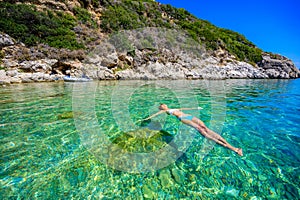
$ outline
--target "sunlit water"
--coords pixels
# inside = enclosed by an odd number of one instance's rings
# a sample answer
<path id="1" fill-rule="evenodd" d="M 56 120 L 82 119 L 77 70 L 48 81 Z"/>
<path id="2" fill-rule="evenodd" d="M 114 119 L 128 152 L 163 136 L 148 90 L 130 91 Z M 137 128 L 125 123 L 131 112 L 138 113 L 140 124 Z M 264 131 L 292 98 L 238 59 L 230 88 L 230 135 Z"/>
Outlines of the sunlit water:
<path id="1" fill-rule="evenodd" d="M 13 85 L 0 88 L 0 199 L 144 199 L 263 199 L 299 199 L 300 188 L 300 80 L 228 80 L 224 81 L 183 81 L 143 82 L 138 81 L 118 82 L 94 82 L 92 93 L 83 84 L 78 86 L 74 83 L 40 83 Z M 79 130 L 76 116 L 86 116 L 86 129 L 100 130 L 111 142 L 128 151 L 149 152 L 162 148 L 180 134 L 191 134 L 191 141 L 181 156 L 161 169 L 131 173 L 129 169 L 119 170 L 117 166 L 103 163 L 97 152 L 97 147 L 89 146 L 99 136 L 88 137 Z M 187 112 L 201 118 L 208 127 L 219 133 L 234 146 L 243 148 L 244 156 L 240 157 L 230 150 L 209 142 L 193 129 L 181 124 L 174 116 L 160 115 L 144 123 L 133 123 L 156 112 L 159 103 L 166 103 L 172 107 L 196 107 L 201 106 L 204 110 L 192 110 Z M 78 104 L 78 100 L 84 94 L 90 94 L 85 100 L 80 99 L 80 106 L 94 109 L 97 125 L 89 128 L 89 121 L 94 119 L 87 117 L 84 109 L 80 111 L 74 109 Z M 159 136 L 151 135 L 150 140 L 142 140 L 126 133 L 139 134 L 146 130 Z M 132 167 L 139 166 L 140 165 L 132 160 Z M 141 169 L 146 166 L 140 164 Z M 180 150 L 180 144 L 176 145 Z"/>

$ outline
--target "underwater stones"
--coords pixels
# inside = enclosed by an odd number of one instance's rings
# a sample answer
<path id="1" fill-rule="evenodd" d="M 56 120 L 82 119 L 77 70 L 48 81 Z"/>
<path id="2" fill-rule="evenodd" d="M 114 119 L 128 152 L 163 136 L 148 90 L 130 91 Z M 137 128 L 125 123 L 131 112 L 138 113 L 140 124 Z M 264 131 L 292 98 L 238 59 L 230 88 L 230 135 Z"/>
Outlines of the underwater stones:
<path id="1" fill-rule="evenodd" d="M 149 199 L 154 199 L 156 195 L 156 193 L 152 190 L 151 190 L 149 186 L 145 184 L 144 186 L 143 184 L 142 190 L 144 198 Z"/>
<path id="2" fill-rule="evenodd" d="M 168 169 L 164 169 L 160 171 L 159 175 L 159 179 L 161 183 L 162 187 L 162 189 L 166 189 L 172 187 L 173 183 L 173 179 L 172 178 L 169 170 Z"/>
<path id="3" fill-rule="evenodd" d="M 299 192 L 297 187 L 289 183 L 285 183 L 287 184 L 284 184 L 285 195 L 287 199 L 293 199 L 293 197 L 299 197 Z"/>
<path id="4" fill-rule="evenodd" d="M 78 175 L 77 178 L 79 182 L 83 182 L 85 180 L 86 176 L 86 175 L 83 168 L 78 168 L 77 171 Z"/>
<path id="5" fill-rule="evenodd" d="M 237 198 L 239 194 L 239 190 L 236 189 L 232 187 L 225 187 L 225 192 L 226 194 Z"/>
<path id="6" fill-rule="evenodd" d="M 254 163 L 250 161 L 246 161 L 246 165 L 253 171 L 258 171 L 258 170 Z"/>
<path id="7" fill-rule="evenodd" d="M 269 187 L 269 195 L 270 193 L 269 197 L 271 198 L 275 198 L 277 196 L 275 188 L 271 187 L 270 189 Z"/>
<path id="8" fill-rule="evenodd" d="M 266 181 L 268 178 L 265 176 L 261 174 L 259 174 L 258 177 L 259 180 L 262 181 Z"/>
<path id="9" fill-rule="evenodd" d="M 249 195 L 247 194 L 249 193 L 245 192 L 241 195 L 245 198 Z"/>
<path id="10" fill-rule="evenodd" d="M 171 171 L 174 178 L 177 183 L 180 184 L 184 183 L 185 179 L 185 173 L 182 171 L 178 169 L 174 168 L 171 170 Z"/>
<path id="11" fill-rule="evenodd" d="M 58 115 L 58 118 L 59 120 L 64 119 L 68 119 L 73 118 L 73 112 L 71 111 L 67 112 L 66 112 Z"/>
<path id="12" fill-rule="evenodd" d="M 136 138 L 140 138 L 147 139 L 157 134 L 159 134 L 159 132 L 157 131 L 153 131 L 147 128 L 143 128 L 145 129 L 140 129 L 135 131 L 127 132 L 126 134 L 130 135 L 131 136 Z"/>
<path id="13" fill-rule="evenodd" d="M 189 181 L 194 182 L 196 179 L 197 178 L 195 174 L 189 174 L 188 177 Z"/>
<path id="14" fill-rule="evenodd" d="M 149 123 L 145 122 L 140 125 L 145 126 L 149 127 L 148 128 L 148 129 L 153 130 L 157 130 L 158 131 L 162 129 L 161 123 L 160 123 L 156 121 L 152 121 Z"/>
<path id="15" fill-rule="evenodd" d="M 113 143 L 118 145 L 121 148 L 127 151 L 132 152 L 153 152 L 158 150 L 165 146 L 166 144 L 163 137 L 165 133 L 161 131 L 151 130 L 147 128 L 142 128 L 144 129 L 140 129 L 133 131 L 126 132 L 122 134 L 113 141 Z"/>

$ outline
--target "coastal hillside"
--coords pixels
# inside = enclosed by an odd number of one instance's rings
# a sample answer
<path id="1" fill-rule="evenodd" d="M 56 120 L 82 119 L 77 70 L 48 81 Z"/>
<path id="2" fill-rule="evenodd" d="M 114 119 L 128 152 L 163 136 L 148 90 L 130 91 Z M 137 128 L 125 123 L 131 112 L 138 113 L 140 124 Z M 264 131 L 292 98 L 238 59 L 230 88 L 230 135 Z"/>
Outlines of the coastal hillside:
<path id="1" fill-rule="evenodd" d="M 66 0 L 62 1 L 46 0 L 8 0 L 0 2 L 0 60 L 0 83 L 11 83 L 60 80 L 63 76 L 68 75 L 80 77 L 84 75 L 94 79 L 201 79 L 248 78 L 299 78 L 299 71 L 291 60 L 283 56 L 265 52 L 239 33 L 227 29 L 219 28 L 207 21 L 199 19 L 183 9 L 166 5 L 150 0 L 141 0 L 137 1 L 121 0 L 112 1 L 104 0 Z M 121 49 L 116 48 L 112 51 L 107 51 L 107 44 L 122 45 L 126 47 Z M 185 51 L 192 46 L 193 51 Z"/>

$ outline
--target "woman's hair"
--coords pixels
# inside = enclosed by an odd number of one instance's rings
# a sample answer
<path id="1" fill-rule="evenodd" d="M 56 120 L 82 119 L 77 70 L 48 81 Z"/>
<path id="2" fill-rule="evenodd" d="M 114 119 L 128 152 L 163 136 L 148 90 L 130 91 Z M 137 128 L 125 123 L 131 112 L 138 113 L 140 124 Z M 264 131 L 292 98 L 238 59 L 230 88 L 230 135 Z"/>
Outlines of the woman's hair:
<path id="1" fill-rule="evenodd" d="M 160 110 L 163 105 L 168 106 L 165 104 L 161 103 L 159 107 Z"/>

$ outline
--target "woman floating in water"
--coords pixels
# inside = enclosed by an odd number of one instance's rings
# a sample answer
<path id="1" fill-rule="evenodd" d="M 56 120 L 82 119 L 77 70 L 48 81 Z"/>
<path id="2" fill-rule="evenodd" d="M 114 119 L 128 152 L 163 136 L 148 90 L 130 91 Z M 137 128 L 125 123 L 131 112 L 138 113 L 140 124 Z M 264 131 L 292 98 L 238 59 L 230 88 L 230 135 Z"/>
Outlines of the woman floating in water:
<path id="1" fill-rule="evenodd" d="M 221 145 L 235 152 L 239 155 L 241 156 L 243 155 L 242 150 L 241 148 L 236 148 L 232 146 L 222 137 L 218 134 L 207 128 L 203 122 L 201 120 L 194 116 L 183 113 L 181 110 L 191 110 L 194 108 L 187 108 L 173 109 L 169 109 L 167 105 L 162 103 L 159 107 L 160 111 L 147 118 L 142 120 L 142 121 L 150 119 L 160 114 L 165 113 L 176 116 L 183 123 L 195 128 L 197 130 L 205 137 L 212 140 Z"/>

